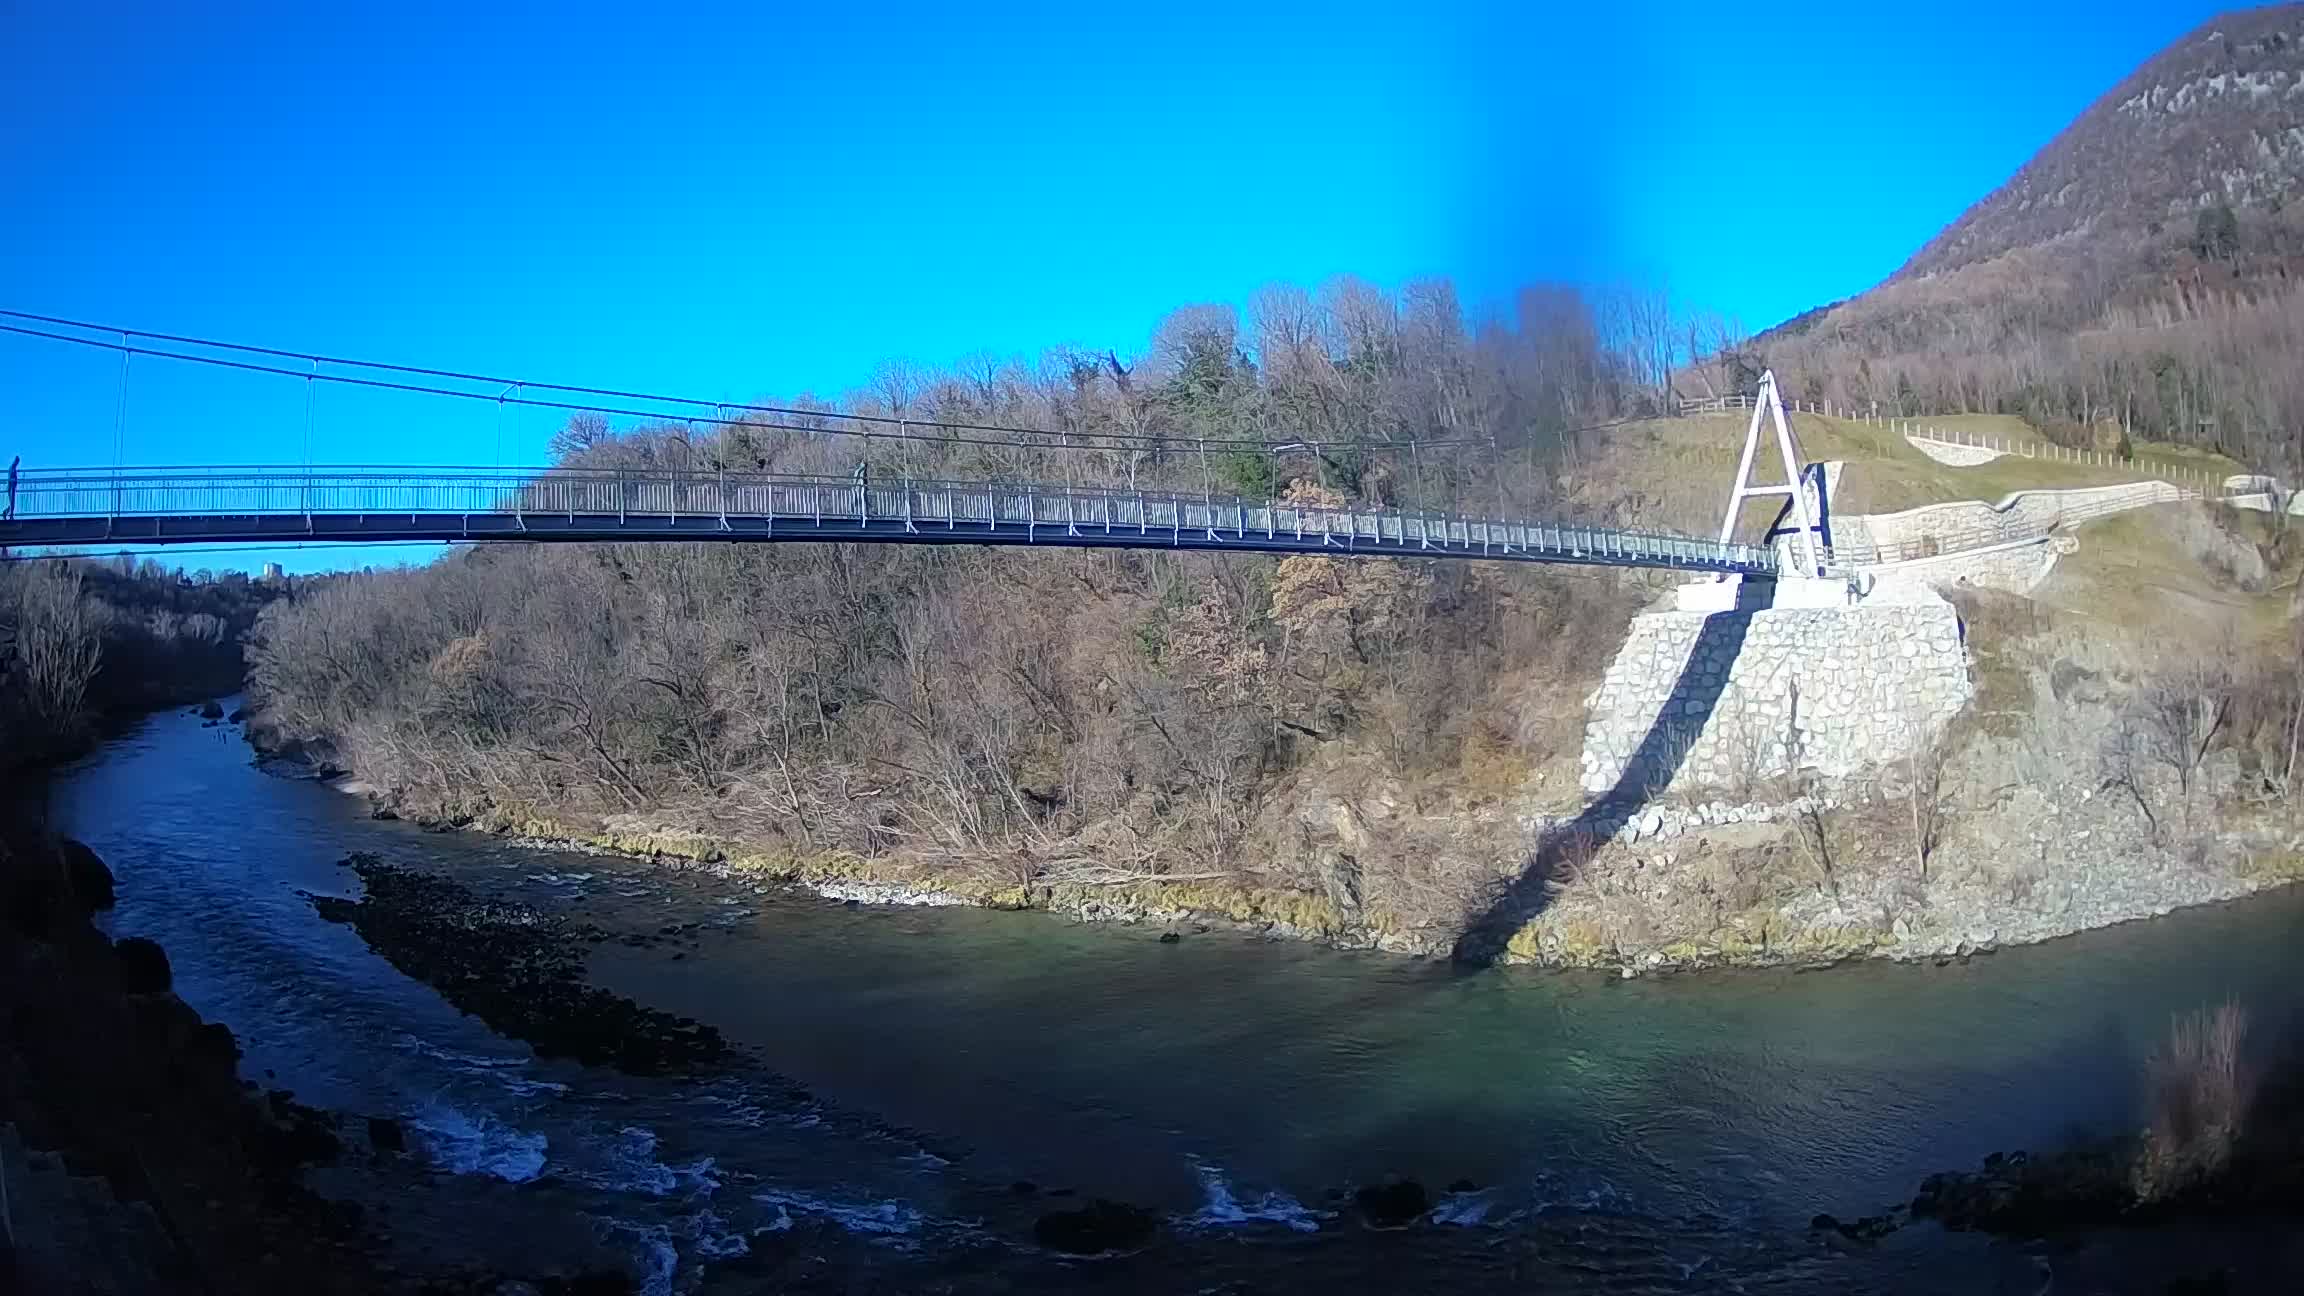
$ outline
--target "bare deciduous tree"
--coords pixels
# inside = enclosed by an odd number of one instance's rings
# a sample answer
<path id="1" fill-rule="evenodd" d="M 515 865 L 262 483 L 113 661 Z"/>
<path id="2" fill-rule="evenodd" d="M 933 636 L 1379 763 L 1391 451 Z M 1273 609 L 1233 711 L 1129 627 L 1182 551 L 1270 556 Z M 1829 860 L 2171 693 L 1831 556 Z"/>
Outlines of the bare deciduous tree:
<path id="1" fill-rule="evenodd" d="M 2189 838 L 2193 824 L 2195 794 L 2201 769 L 2228 720 L 2234 700 L 2234 679 L 2222 655 L 2203 652 L 2195 654 L 2181 663 L 2163 668 L 2157 677 L 2146 684 L 2136 699 L 2147 753 L 2176 778 L 2183 828 Z"/>
<path id="2" fill-rule="evenodd" d="M 1906 807 L 1916 880 L 1923 887 L 1930 881 L 1930 866 L 1947 822 L 1950 794 L 1948 784 L 1949 750 L 1939 739 L 1916 726 L 1915 739 L 1899 761 L 1903 785 L 1901 791 Z"/>
<path id="3" fill-rule="evenodd" d="M 2124 793 L 2144 818 L 2149 839 L 2156 843 L 2165 841 L 2163 825 L 2154 809 L 2150 786 L 2151 750 L 2138 709 L 2130 705 L 2119 711 L 2099 753 L 2101 774 L 2100 789 Z"/>
<path id="4" fill-rule="evenodd" d="M 50 730 L 65 730 L 78 724 L 88 688 L 102 660 L 97 608 L 83 596 L 81 575 L 64 561 L 36 563 L 14 583 L 12 616 L 13 666 L 25 703 L 35 723 Z"/>

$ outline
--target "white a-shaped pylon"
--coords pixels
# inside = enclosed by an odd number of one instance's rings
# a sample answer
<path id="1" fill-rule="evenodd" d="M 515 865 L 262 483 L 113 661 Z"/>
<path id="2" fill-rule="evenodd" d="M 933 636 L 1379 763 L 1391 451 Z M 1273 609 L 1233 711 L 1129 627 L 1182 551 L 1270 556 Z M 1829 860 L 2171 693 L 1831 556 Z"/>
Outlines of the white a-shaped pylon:
<path id="1" fill-rule="evenodd" d="M 1797 527 L 1794 551 L 1800 565 L 1799 576 L 1822 576 L 1817 526 L 1802 485 L 1799 461 L 1772 369 L 1762 374 L 1737 472 L 1729 495 L 1719 537 L 1722 543 L 1730 543 L 1744 502 L 1753 497 L 1789 496 L 1792 518 Z M 1752 485 L 1751 477 L 1764 419 L 1771 418 L 1784 472 L 1783 485 Z"/>

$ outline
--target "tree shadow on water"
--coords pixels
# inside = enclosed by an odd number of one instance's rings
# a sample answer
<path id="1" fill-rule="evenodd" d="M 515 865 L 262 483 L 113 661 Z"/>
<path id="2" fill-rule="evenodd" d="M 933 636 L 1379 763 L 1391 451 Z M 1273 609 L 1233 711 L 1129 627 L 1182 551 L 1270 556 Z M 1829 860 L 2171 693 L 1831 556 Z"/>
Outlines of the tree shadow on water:
<path id="1" fill-rule="evenodd" d="M 1452 950 L 1452 960 L 1461 965 L 1486 968 L 1500 961 L 1512 936 L 1547 907 L 1556 881 L 1589 858 L 1597 845 L 1612 838 L 1670 784 L 1718 704 L 1748 632 L 1752 613 L 1771 606 L 1775 583 L 1747 578 L 1740 581 L 1735 609 L 1706 616 L 1671 691 L 1612 787 L 1586 804 L 1576 818 L 1550 826 L 1541 835 L 1525 867 L 1466 926 Z"/>

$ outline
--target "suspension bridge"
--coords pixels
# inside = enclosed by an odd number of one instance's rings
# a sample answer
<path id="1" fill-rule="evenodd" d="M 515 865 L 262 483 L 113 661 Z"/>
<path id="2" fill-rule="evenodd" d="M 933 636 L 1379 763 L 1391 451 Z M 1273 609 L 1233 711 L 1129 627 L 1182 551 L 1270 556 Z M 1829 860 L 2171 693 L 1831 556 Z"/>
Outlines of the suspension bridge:
<path id="1" fill-rule="evenodd" d="M 1310 503 L 1172 490 L 1127 490 L 1041 482 L 918 480 L 873 472 L 831 477 L 711 469 L 332 465 L 36 467 L 12 473 L 0 548 L 57 548 L 204 543 L 581 542 L 824 542 L 1094 547 L 1433 557 L 1646 568 L 1773 578 L 1780 565 L 1773 547 L 1711 538 L 1466 512 Z M 125 419 L 130 360 L 142 356 L 282 377 L 304 383 L 307 448 L 315 383 L 494 403 L 499 414 L 513 406 L 863 439 L 867 442 L 1026 445 L 1037 451 L 1135 449 L 1140 433 L 1046 431 L 690 400 L 296 353 L 0 311 L 0 332 L 121 354 L 119 419 Z M 1203 462 L 1209 451 L 1322 449 L 1321 443 L 1197 442 Z"/>
<path id="2" fill-rule="evenodd" d="M 233 468 L 71 469 L 22 473 L 11 519 L 0 523 L 0 547 L 141 545 L 196 542 L 623 541 L 791 541 L 1143 548 L 1470 558 L 1773 575 L 1776 557 L 1763 546 L 1643 532 L 1414 511 L 1325 506 L 1197 494 L 1115 491 L 1029 483 L 866 481 L 743 473 L 553 469 L 525 473 L 483 468 Z"/>

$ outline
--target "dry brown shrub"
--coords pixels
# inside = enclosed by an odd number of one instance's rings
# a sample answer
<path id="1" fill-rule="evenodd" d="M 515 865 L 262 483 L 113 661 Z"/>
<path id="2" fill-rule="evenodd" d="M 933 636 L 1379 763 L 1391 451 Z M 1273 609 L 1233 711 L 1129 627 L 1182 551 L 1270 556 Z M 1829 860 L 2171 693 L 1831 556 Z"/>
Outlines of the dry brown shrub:
<path id="1" fill-rule="evenodd" d="M 2175 1017 L 2167 1040 L 2146 1064 L 2151 1123 L 2134 1177 L 2140 1199 L 2162 1200 L 2213 1178 L 2227 1167 L 2253 1098 L 2254 1082 L 2242 1056 L 2250 1019 L 2244 1007 L 2230 1000 L 2213 1011 L 2201 1010 Z"/>

